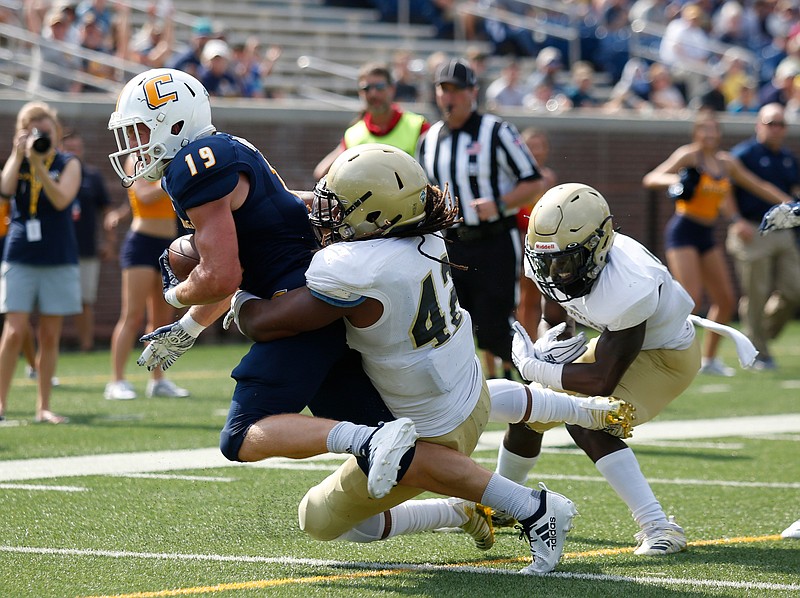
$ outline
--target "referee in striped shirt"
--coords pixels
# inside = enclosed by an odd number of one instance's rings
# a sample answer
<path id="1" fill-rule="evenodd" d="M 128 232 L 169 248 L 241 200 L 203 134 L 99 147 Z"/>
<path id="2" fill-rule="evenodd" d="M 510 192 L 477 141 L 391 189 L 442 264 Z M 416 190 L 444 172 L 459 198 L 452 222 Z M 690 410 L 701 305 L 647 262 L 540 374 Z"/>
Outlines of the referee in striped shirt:
<path id="1" fill-rule="evenodd" d="M 478 113 L 477 108 L 477 78 L 465 61 L 455 59 L 440 65 L 435 76 L 435 95 L 443 119 L 432 126 L 418 146 L 418 158 L 431 183 L 443 188 L 448 185 L 451 193 L 458 201 L 463 222 L 447 231 L 449 257 L 453 263 L 468 266 L 467 271 L 453 269 L 452 274 L 460 302 L 471 313 L 478 345 L 484 351 L 488 377 L 495 377 L 495 356 L 502 358 L 505 377 L 511 374 L 511 323 L 516 305 L 518 276 L 522 251 L 515 215 L 519 207 L 541 196 L 556 181 L 543 178 L 533 157 L 514 126 L 493 115 Z"/>

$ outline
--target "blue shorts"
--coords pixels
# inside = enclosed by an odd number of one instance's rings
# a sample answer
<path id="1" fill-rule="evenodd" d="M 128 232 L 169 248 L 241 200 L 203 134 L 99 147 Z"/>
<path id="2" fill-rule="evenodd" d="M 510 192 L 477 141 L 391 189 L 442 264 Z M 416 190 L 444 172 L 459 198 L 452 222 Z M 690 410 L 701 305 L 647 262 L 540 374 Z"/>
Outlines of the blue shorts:
<path id="1" fill-rule="evenodd" d="M 15 312 L 32 314 L 38 305 L 38 312 L 43 315 L 62 316 L 78 314 L 82 312 L 79 264 L 72 264 L 48 266 L 39 266 L 3 261 L 0 270 L 0 311 L 4 313 Z"/>
<path id="2" fill-rule="evenodd" d="M 160 272 L 159 258 L 164 250 L 168 248 L 173 239 L 157 237 L 132 231 L 128 231 L 121 248 L 119 258 L 121 270 L 139 266 L 150 267 Z"/>
<path id="3" fill-rule="evenodd" d="M 236 383 L 226 424 L 221 433 L 220 449 L 229 460 L 238 461 L 238 453 L 248 429 L 253 424 L 267 416 L 284 413 L 299 413 L 307 406 L 315 416 L 370 425 L 395 419 L 382 400 L 362 368 L 360 354 L 349 348 L 346 343 L 344 323 L 340 320 L 321 329 L 266 343 L 255 343 L 231 374 Z"/>
<path id="4" fill-rule="evenodd" d="M 681 215 L 674 214 L 667 223 L 665 239 L 665 249 L 669 250 L 684 247 L 694 247 L 701 255 L 712 249 L 716 244 L 714 236 L 714 228 L 693 221 Z"/>

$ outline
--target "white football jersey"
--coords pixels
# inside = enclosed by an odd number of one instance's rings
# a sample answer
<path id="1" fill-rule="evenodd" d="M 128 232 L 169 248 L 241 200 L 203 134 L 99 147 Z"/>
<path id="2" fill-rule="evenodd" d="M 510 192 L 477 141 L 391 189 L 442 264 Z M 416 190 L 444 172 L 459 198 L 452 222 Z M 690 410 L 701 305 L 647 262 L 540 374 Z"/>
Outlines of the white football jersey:
<path id="1" fill-rule="evenodd" d="M 642 350 L 663 349 L 686 349 L 695 337 L 694 327 L 687 319 L 694 307 L 694 303 L 687 291 L 673 278 L 666 267 L 649 251 L 637 241 L 627 236 L 617 233 L 608 255 L 608 261 L 588 295 L 561 304 L 569 315 L 579 322 L 601 332 L 608 330 L 615 331 L 630 328 L 648 321 Z M 533 276 L 526 259 L 526 275 Z"/>
<path id="2" fill-rule="evenodd" d="M 473 340 L 471 318 L 458 302 L 449 266 L 423 256 L 418 250 L 421 237 L 394 238 L 334 243 L 316 253 L 306 273 L 307 286 L 317 297 L 336 305 L 347 305 L 371 297 L 381 302 L 384 310 L 379 320 L 369 328 L 356 328 L 345 319 L 348 344 L 361 353 L 364 369 L 390 409 L 396 417 L 411 417 L 422 437 L 438 436 L 450 432 L 464 421 L 473 410 L 479 398 L 483 379 Z M 446 260 L 445 242 L 436 235 L 427 235 L 420 249 L 428 255 Z"/>

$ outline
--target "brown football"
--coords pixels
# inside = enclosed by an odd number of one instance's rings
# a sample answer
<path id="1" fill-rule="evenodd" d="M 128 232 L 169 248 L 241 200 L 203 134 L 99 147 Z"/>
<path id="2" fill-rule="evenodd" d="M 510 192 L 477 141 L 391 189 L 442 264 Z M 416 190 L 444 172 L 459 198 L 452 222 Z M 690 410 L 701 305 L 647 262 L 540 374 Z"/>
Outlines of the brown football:
<path id="1" fill-rule="evenodd" d="M 182 281 L 186 279 L 194 268 L 199 264 L 200 258 L 195 245 L 193 234 L 188 234 L 177 238 L 169 245 L 169 264 L 178 280 Z"/>

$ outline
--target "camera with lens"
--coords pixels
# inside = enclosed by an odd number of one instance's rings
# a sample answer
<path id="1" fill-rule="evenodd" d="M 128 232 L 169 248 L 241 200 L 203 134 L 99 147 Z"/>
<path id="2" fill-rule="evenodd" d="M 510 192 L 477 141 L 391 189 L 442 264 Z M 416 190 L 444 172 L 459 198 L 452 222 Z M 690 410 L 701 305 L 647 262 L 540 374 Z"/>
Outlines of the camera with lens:
<path id="1" fill-rule="evenodd" d="M 33 137 L 32 148 L 36 153 L 45 153 L 50 150 L 52 143 L 49 134 L 34 128 L 31 132 L 31 136 Z"/>

